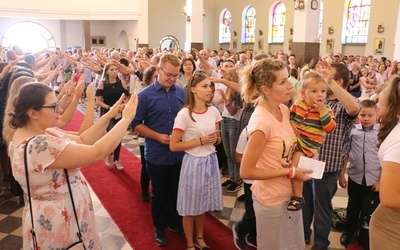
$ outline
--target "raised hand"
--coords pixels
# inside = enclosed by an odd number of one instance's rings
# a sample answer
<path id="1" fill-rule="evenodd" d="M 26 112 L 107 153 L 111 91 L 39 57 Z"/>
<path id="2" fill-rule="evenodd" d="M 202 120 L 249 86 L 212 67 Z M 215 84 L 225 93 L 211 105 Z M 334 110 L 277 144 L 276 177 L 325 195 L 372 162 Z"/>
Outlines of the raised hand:
<path id="1" fill-rule="evenodd" d="M 138 104 L 139 101 L 137 96 L 136 94 L 132 94 L 129 99 L 125 104 L 125 106 L 122 112 L 123 119 L 124 118 L 126 118 L 130 120 L 133 120 L 136 114 L 136 111 Z"/>

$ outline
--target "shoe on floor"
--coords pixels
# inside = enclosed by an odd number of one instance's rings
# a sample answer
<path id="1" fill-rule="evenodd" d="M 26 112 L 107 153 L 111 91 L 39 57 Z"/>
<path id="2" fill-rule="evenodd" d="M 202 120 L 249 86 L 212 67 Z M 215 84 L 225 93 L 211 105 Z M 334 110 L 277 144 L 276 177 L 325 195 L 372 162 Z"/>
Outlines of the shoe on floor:
<path id="1" fill-rule="evenodd" d="M 233 182 L 227 187 L 226 191 L 229 192 L 236 192 L 241 189 L 243 185 L 241 181 L 240 183 Z"/>
<path id="2" fill-rule="evenodd" d="M 346 247 L 352 243 L 353 243 L 354 239 L 353 239 L 352 235 L 350 235 L 346 232 L 342 233 L 342 234 L 340 238 L 340 242 L 343 246 L 347 246 Z"/>
<path id="3" fill-rule="evenodd" d="M 118 162 L 120 161 L 114 161 L 114 165 L 115 169 L 116 169 L 120 171 L 124 170 L 124 167 Z"/>
<path id="4" fill-rule="evenodd" d="M 154 231 L 154 235 L 155 243 L 159 246 L 166 246 L 168 243 L 167 238 L 164 232 L 164 230 L 155 228 Z"/>
<path id="5" fill-rule="evenodd" d="M 329 247 L 324 247 L 317 245 L 313 245 L 311 249 L 312 250 L 327 250 L 328 248 Z"/>
<path id="6" fill-rule="evenodd" d="M 109 167 L 112 165 L 112 159 L 113 155 L 111 155 L 113 154 L 109 155 L 105 158 L 104 162 L 105 160 L 105 165 Z"/>
<path id="7" fill-rule="evenodd" d="M 247 235 L 246 239 L 245 237 L 246 244 L 254 248 L 257 248 L 257 241 L 256 237 L 249 234 L 250 235 Z"/>
<path id="8" fill-rule="evenodd" d="M 233 183 L 234 182 L 230 179 L 228 179 L 222 183 L 222 189 L 226 189 L 229 185 Z"/>
<path id="9" fill-rule="evenodd" d="M 229 174 L 229 170 L 228 167 L 223 167 L 222 169 L 222 173 L 221 173 L 224 177 L 224 175 L 228 175 Z"/>
<path id="10" fill-rule="evenodd" d="M 245 240 L 244 235 L 240 234 L 239 230 L 238 229 L 238 224 L 236 221 L 232 226 L 233 237 L 233 241 L 237 249 L 241 250 L 245 249 L 246 245 L 246 241 Z"/>
<path id="11" fill-rule="evenodd" d="M 178 234 L 179 235 L 183 237 L 185 237 L 185 234 L 182 226 L 176 226 L 172 227 L 169 227 L 169 230 L 173 232 Z"/>
<path id="12" fill-rule="evenodd" d="M 245 201 L 246 197 L 245 198 L 245 194 L 240 195 L 237 199 L 240 203 L 241 202 Z"/>

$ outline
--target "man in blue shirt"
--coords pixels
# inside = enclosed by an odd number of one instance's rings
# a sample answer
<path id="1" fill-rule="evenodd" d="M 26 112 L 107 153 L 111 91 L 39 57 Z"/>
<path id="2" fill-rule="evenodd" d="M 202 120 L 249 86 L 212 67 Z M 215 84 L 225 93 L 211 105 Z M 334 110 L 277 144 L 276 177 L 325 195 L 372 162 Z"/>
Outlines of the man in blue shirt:
<path id="1" fill-rule="evenodd" d="M 178 57 L 172 54 L 166 54 L 161 57 L 158 67 L 158 79 L 144 89 L 138 94 L 139 102 L 136 115 L 132 123 L 132 128 L 137 132 L 145 137 L 145 158 L 147 162 L 147 168 L 152 185 L 151 208 L 153 223 L 155 227 L 154 232 L 155 243 L 160 246 L 165 246 L 168 242 L 163 230 L 168 226 L 171 231 L 184 235 L 182 227 L 181 218 L 176 211 L 177 194 L 181 164 L 184 152 L 178 152 L 172 153 L 169 149 L 169 143 L 175 117 L 184 104 L 185 91 L 175 84 L 179 72 L 180 64 Z"/>

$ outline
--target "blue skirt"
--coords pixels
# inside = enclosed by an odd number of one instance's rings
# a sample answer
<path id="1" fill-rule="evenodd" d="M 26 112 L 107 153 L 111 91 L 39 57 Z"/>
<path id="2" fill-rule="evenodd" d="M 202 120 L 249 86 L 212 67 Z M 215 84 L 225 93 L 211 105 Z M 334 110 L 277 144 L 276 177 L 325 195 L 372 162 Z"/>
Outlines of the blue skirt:
<path id="1" fill-rule="evenodd" d="M 180 216 L 194 216 L 202 214 L 209 211 L 222 210 L 223 208 L 222 196 L 221 179 L 218 164 L 217 154 L 214 152 L 205 157 L 197 157 L 187 154 L 184 155 L 180 174 L 177 204 L 177 210 Z"/>

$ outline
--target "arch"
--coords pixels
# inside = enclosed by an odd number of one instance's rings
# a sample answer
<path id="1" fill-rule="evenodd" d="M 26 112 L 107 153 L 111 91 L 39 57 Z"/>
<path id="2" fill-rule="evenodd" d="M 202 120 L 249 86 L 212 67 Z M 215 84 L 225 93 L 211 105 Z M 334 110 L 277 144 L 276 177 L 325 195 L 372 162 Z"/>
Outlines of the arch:
<path id="1" fill-rule="evenodd" d="M 285 33 L 286 13 L 286 9 L 285 4 L 281 2 L 278 2 L 271 6 L 270 17 L 271 17 L 270 21 L 271 25 L 270 31 L 271 29 L 270 36 L 270 43 L 284 43 Z"/>
<path id="2" fill-rule="evenodd" d="M 55 40 L 53 36 L 49 30 L 40 24 L 35 22 L 29 21 L 22 21 L 14 24 L 7 29 L 3 36 L 2 41 L 2 46 L 6 48 L 10 48 L 15 45 L 19 45 L 23 51 L 31 52 L 33 53 L 38 52 L 44 49 L 55 50 L 56 46 Z"/>
<path id="3" fill-rule="evenodd" d="M 119 34 L 118 43 L 118 47 L 121 48 L 129 49 L 130 45 L 129 47 L 129 39 L 126 31 L 125 30 L 121 30 Z"/>
<path id="4" fill-rule="evenodd" d="M 231 12 L 227 9 L 223 9 L 220 14 L 219 33 L 219 43 L 230 43 L 231 41 Z"/>
<path id="5" fill-rule="evenodd" d="M 254 43 L 255 41 L 255 37 L 256 17 L 256 13 L 255 8 L 250 5 L 249 5 L 244 8 L 242 15 L 242 39 L 242 43 Z"/>
<path id="6" fill-rule="evenodd" d="M 356 43 L 361 44 L 367 43 L 368 36 L 369 24 L 371 5 L 371 0 L 346 0 L 344 8 L 345 12 L 343 16 L 343 28 L 342 43 L 348 43 L 352 44 Z"/>
<path id="7" fill-rule="evenodd" d="M 180 45 L 178 39 L 175 37 L 171 35 L 168 35 L 164 37 L 160 40 L 159 47 L 160 51 L 167 50 L 178 50 L 180 49 Z"/>

